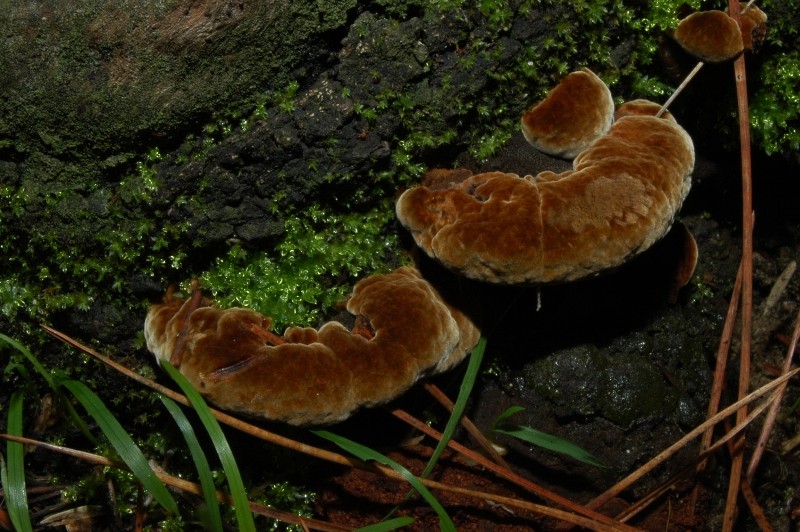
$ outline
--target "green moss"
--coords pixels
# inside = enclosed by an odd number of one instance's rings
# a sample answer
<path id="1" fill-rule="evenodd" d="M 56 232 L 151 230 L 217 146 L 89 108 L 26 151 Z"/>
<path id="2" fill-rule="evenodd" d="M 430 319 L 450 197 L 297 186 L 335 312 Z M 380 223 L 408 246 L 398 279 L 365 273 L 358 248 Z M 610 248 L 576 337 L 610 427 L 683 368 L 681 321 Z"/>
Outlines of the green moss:
<path id="1" fill-rule="evenodd" d="M 228 13 L 238 24 L 214 37 L 193 43 L 193 28 L 185 25 L 194 17 L 180 17 L 167 25 L 162 22 L 184 9 L 173 2 L 139 4 L 122 9 L 97 0 L 75 0 L 55 10 L 42 4 L 14 6 L 0 21 L 0 27 L 9 38 L 0 42 L 0 80 L 5 88 L 0 108 L 0 146 L 4 160 L 13 161 L 0 167 L 0 249 L 6 260 L 0 279 L 0 309 L 4 320 L 27 330 L 53 309 L 85 308 L 94 301 L 125 297 L 123 282 L 135 273 L 160 280 L 181 267 L 189 245 L 183 240 L 186 224 L 162 221 L 168 207 L 149 205 L 161 186 L 155 165 L 161 157 L 158 146 L 166 140 L 191 132 L 202 144 L 191 148 L 181 162 L 205 154 L 222 139 L 247 126 L 243 110 L 256 108 L 282 86 L 283 107 L 291 106 L 291 88 L 299 86 L 286 75 L 289 68 L 315 53 L 315 35 L 340 27 L 356 4 L 355 0 L 308 3 L 288 2 L 260 6 L 254 11 Z M 292 34 L 263 31 L 263 26 L 294 27 Z"/>
<path id="2" fill-rule="evenodd" d="M 239 246 L 233 246 L 227 256 L 218 258 L 213 268 L 202 275 L 203 283 L 220 306 L 244 306 L 253 308 L 273 318 L 276 329 L 281 331 L 288 325 L 313 325 L 338 302 L 347 298 L 354 280 L 385 269 L 386 258 L 396 252 L 397 238 L 393 233 L 387 233 L 386 228 L 393 216 L 390 202 L 384 201 L 377 208 L 365 213 L 336 214 L 314 205 L 286 221 L 284 240 L 271 252 L 246 250 Z"/>
<path id="3" fill-rule="evenodd" d="M 167 270 L 180 268 L 186 255 L 185 247 L 175 245 L 185 232 L 187 222 L 170 222 L 160 223 L 156 220 L 134 215 L 141 209 L 149 210 L 153 196 L 160 186 L 155 165 L 162 157 L 158 149 L 152 149 L 135 165 L 135 172 L 123 177 L 113 193 L 98 187 L 89 180 L 80 183 L 77 167 L 50 160 L 51 178 L 24 179 L 27 184 L 6 195 L 0 209 L 4 220 L 16 220 L 40 229 L 27 237 L 9 223 L 0 225 L 0 247 L 7 257 L 9 266 L 0 278 L 0 309 L 4 318 L 22 325 L 26 332 L 30 332 L 31 324 L 43 320 L 54 310 L 71 309 L 86 310 L 92 302 L 124 297 L 126 290 L 124 284 L 131 272 L 140 271 L 143 275 L 159 277 Z M 46 206 L 39 218 L 31 218 L 28 212 L 30 206 L 41 208 L 42 203 Z"/>
<path id="4" fill-rule="evenodd" d="M 763 148 L 768 154 L 780 152 L 788 153 L 800 151 L 800 53 L 794 50 L 771 58 L 763 65 L 762 85 L 755 95 L 751 109 L 751 124 L 756 136 Z"/>
<path id="5" fill-rule="evenodd" d="M 773 0 L 766 0 L 757 4 L 768 15 L 766 39 L 761 49 L 745 58 L 749 67 L 763 61 L 758 71 L 748 73 L 748 82 L 751 87 L 756 87 L 752 96 L 750 110 L 754 141 L 762 146 L 765 152 L 769 154 L 780 152 L 786 154 L 797 153 L 800 148 L 800 54 L 797 50 L 800 46 L 800 32 L 797 26 L 797 21 L 800 16 L 800 4 L 793 2 L 781 2 Z"/>

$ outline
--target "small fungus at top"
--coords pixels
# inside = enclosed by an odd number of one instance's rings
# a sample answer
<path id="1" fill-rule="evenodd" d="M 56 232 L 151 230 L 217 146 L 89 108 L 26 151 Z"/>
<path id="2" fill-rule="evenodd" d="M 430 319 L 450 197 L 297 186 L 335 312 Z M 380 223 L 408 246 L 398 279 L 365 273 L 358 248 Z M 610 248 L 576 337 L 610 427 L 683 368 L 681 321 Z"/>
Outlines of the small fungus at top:
<path id="1" fill-rule="evenodd" d="M 672 36 L 685 51 L 703 61 L 711 63 L 725 62 L 733 59 L 743 52 L 744 48 L 741 29 L 735 20 L 722 11 L 716 10 L 695 12 L 681 20 Z"/>
<path id="2" fill-rule="evenodd" d="M 749 4 L 741 7 L 739 23 L 725 12 L 717 10 L 701 11 L 693 13 L 680 21 L 678 27 L 670 34 L 684 50 L 702 61 L 713 63 L 725 62 L 734 59 L 745 51 L 750 51 L 758 47 L 763 42 L 766 32 L 767 15 L 755 5 Z"/>
<path id="3" fill-rule="evenodd" d="M 751 51 L 759 47 L 763 42 L 765 38 L 767 29 L 766 23 L 768 18 L 766 14 L 754 4 L 749 4 L 745 6 L 741 6 L 740 20 L 743 44 L 745 50 Z"/>
<path id="4" fill-rule="evenodd" d="M 614 105 L 610 91 L 603 81 L 588 69 L 571 73 L 564 78 L 561 83 L 548 93 L 547 97 L 524 114 L 521 119 L 522 132 L 529 143 L 540 151 L 550 155 L 571 159 L 608 131 L 613 121 Z"/>

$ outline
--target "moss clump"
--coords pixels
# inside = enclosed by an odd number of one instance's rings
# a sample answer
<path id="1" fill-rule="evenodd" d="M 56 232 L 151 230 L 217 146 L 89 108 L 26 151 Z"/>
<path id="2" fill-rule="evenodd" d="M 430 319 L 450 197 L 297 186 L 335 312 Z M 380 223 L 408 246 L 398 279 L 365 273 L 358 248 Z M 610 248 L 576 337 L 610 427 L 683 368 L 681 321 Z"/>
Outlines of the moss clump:
<path id="1" fill-rule="evenodd" d="M 764 64 L 761 80 L 763 84 L 756 93 L 751 108 L 751 124 L 762 147 L 767 154 L 800 152 L 800 53 L 794 50 L 786 53 L 773 57 Z"/>
<path id="2" fill-rule="evenodd" d="M 5 91 L 0 107 L 0 250 L 7 261 L 0 277 L 0 319 L 5 327 L 30 331 L 30 323 L 42 321 L 51 310 L 86 307 L 97 301 L 116 299 L 122 306 L 130 295 L 124 286 L 134 277 L 160 279 L 181 267 L 187 248 L 184 222 L 166 217 L 168 210 L 191 198 L 171 198 L 153 205 L 162 184 L 156 170 L 159 148 L 166 154 L 187 132 L 217 139 L 217 130 L 202 131 L 202 126 L 217 109 L 229 109 L 232 116 L 254 106 L 262 95 L 286 85 L 304 70 L 289 71 L 297 64 L 313 64 L 324 51 L 319 47 L 321 36 L 344 25 L 356 0 L 310 3 L 279 1 L 244 10 L 238 5 L 217 8 L 185 7 L 172 2 L 143 2 L 123 8 L 94 0 L 73 0 L 60 7 L 46 3 L 9 6 L 0 26 L 7 37 L 0 44 L 0 77 Z M 272 31 L 292 27 L 294 32 Z"/>
<path id="3" fill-rule="evenodd" d="M 216 302 L 222 306 L 244 306 L 253 308 L 273 318 L 276 331 L 291 325 L 307 326 L 315 324 L 321 316 L 349 294 L 354 280 L 385 269 L 386 259 L 396 251 L 397 237 L 386 230 L 393 214 L 390 202 L 384 201 L 377 208 L 365 213 L 332 214 L 316 205 L 286 221 L 284 238 L 273 251 L 248 251 L 238 245 L 231 248 L 227 256 L 218 258 L 213 267 L 202 276 L 203 284 L 209 287 Z"/>
<path id="4" fill-rule="evenodd" d="M 751 123 L 753 127 L 754 139 L 769 154 L 778 153 L 791 154 L 800 151 L 800 54 L 797 50 L 800 46 L 800 34 L 797 29 L 800 18 L 800 4 L 793 2 L 783 2 L 772 0 L 766 0 L 757 4 L 768 15 L 766 40 L 762 48 L 747 58 L 748 66 L 755 65 L 757 70 L 748 73 L 748 79 L 751 86 L 756 86 L 751 103 Z"/>
<path id="5" fill-rule="evenodd" d="M 256 26 L 292 19 L 297 37 L 332 30 L 345 22 L 356 2 L 347 0 L 310 6 L 287 3 L 251 14 L 233 13 L 239 25 L 193 49 L 191 28 L 153 26 L 152 21 L 175 15 L 172 4 L 118 12 L 100 3 L 84 0 L 46 20 L 33 7 L 5 20 L 10 35 L 36 35 L 33 41 L 8 40 L 3 43 L 9 80 L 8 113 L 2 113 L 0 150 L 13 162 L 0 168 L 3 185 L 0 189 L 0 249 L 8 259 L 8 273 L 0 281 L 0 303 L 7 321 L 40 320 L 52 309 L 84 308 L 101 299 L 128 298 L 124 285 L 133 277 L 155 280 L 177 277 L 194 252 L 186 221 L 175 214 L 204 208 L 201 182 L 195 192 L 164 193 L 159 169 L 166 164 L 199 162 L 234 134 L 245 132 L 258 121 L 290 129 L 304 92 L 303 71 L 290 78 L 283 67 L 313 54 L 310 40 L 295 47 L 270 35 L 255 44 L 248 37 Z M 350 67 L 351 77 L 345 82 L 346 57 L 339 75 L 344 94 L 365 129 L 389 140 L 391 160 L 367 171 L 378 187 L 358 200 L 356 209 L 370 209 L 388 191 L 416 180 L 428 165 L 452 165 L 454 154 L 469 148 L 478 161 L 489 157 L 517 128 L 519 113 L 567 71 L 588 64 L 609 81 L 633 80 L 644 93 L 660 89 L 640 72 L 652 59 L 656 29 L 674 25 L 677 2 L 664 0 L 633 9 L 616 0 L 571 3 L 489 0 L 471 6 L 459 1 L 410 0 L 402 3 L 377 2 L 388 19 L 360 17 L 349 34 L 377 60 L 364 72 Z M 33 48 L 52 58 L 49 70 L 33 69 L 27 82 L 38 90 L 24 91 L 17 67 L 35 64 L 37 55 L 24 51 Z M 157 29 L 155 39 L 140 40 L 147 28 Z M 164 41 L 185 53 L 165 53 Z M 448 31 L 446 50 L 436 32 Z M 188 140 L 172 152 L 176 137 Z M 276 213 L 276 225 L 292 213 Z M 381 70 L 389 58 L 397 68 Z M 635 52 L 619 53 L 629 42 Z M 274 52 L 289 47 L 291 55 Z"/>

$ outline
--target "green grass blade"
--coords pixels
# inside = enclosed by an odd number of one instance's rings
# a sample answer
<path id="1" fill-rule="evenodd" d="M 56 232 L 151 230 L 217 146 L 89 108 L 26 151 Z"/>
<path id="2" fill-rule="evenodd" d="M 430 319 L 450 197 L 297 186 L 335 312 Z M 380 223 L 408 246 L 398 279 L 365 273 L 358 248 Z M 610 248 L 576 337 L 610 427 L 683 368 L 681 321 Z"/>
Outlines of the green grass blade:
<path id="1" fill-rule="evenodd" d="M 65 380 L 60 384 L 70 391 L 92 417 L 106 436 L 120 457 L 149 493 L 166 509 L 174 514 L 178 513 L 177 504 L 165 486 L 151 468 L 142 452 L 118 421 L 107 408 L 99 397 L 81 382 L 73 380 Z"/>
<path id="2" fill-rule="evenodd" d="M 21 443 L 8 441 L 6 444 L 8 463 L 2 462 L 1 478 L 7 504 L 9 516 L 15 529 L 20 532 L 32 531 L 32 526 L 29 514 L 24 469 L 24 449 Z M 23 419 L 23 396 L 21 392 L 14 392 L 10 398 L 7 425 L 7 433 L 14 436 L 22 436 Z"/>
<path id="3" fill-rule="evenodd" d="M 524 411 L 524 407 L 517 405 L 515 405 L 508 408 L 496 417 L 493 424 L 492 431 L 500 427 L 502 423 L 512 416 L 520 412 Z"/>
<path id="4" fill-rule="evenodd" d="M 343 437 L 323 430 L 312 430 L 311 432 L 320 437 L 330 441 L 346 451 L 362 460 L 373 460 L 389 467 L 401 474 L 426 501 L 437 514 L 440 522 L 440 530 L 456 532 L 455 526 L 445 509 L 427 488 L 413 474 L 400 464 L 386 456 L 374 450 Z"/>
<path id="5" fill-rule="evenodd" d="M 571 441 L 526 426 L 510 425 L 502 425 L 504 426 L 494 428 L 494 432 L 505 434 L 552 451 L 567 455 L 580 461 L 594 466 L 603 467 L 609 467 L 600 461 L 589 452 Z"/>
<path id="6" fill-rule="evenodd" d="M 206 429 L 214 445 L 224 469 L 234 506 L 237 522 L 237 529 L 241 532 L 255 532 L 255 526 L 252 513 L 249 508 L 249 502 L 240 473 L 231 449 L 217 421 L 199 393 L 178 370 L 165 361 L 161 361 L 161 366 L 178 385 L 186 396 Z"/>
<path id="7" fill-rule="evenodd" d="M 47 383 L 54 392 L 57 397 L 66 408 L 70 417 L 79 429 L 87 438 L 91 442 L 96 445 L 97 442 L 83 419 L 78 415 L 70 401 L 66 400 L 61 390 L 57 385 L 51 373 L 45 369 L 34 355 L 21 343 L 1 333 L 0 334 L 0 339 L 23 355 Z"/>
<path id="8" fill-rule="evenodd" d="M 20 353 L 32 364 L 34 368 L 45 380 L 51 388 L 55 389 L 56 387 L 50 372 L 45 369 L 34 355 L 21 343 L 9 337 L 4 334 L 0 333 L 0 339 Z"/>
<path id="9" fill-rule="evenodd" d="M 223 531 L 222 521 L 213 478 L 209 464 L 192 427 L 188 419 L 178 405 L 173 400 L 159 394 L 160 399 L 177 424 L 183 435 L 197 470 L 206 506 L 206 517 L 205 530 Z"/>
<path id="10" fill-rule="evenodd" d="M 414 518 L 406 516 L 391 519 L 356 529 L 356 532 L 383 532 L 395 530 L 411 525 L 415 520 Z"/>
<path id="11" fill-rule="evenodd" d="M 487 343 L 487 339 L 482 335 L 480 340 L 471 353 L 468 366 L 462 381 L 457 399 L 454 404 L 453 409 L 443 432 L 442 437 L 428 462 L 425 469 L 420 476 L 424 478 L 431 473 L 453 435 L 464 411 L 478 374 Z"/>

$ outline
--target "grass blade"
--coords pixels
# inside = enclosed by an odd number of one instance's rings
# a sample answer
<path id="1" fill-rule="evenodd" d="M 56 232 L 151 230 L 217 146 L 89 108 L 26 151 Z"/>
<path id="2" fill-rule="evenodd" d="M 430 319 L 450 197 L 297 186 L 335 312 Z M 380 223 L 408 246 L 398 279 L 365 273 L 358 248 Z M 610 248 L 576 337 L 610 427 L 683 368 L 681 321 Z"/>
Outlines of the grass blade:
<path id="1" fill-rule="evenodd" d="M 20 353 L 32 364 L 34 368 L 45 380 L 51 388 L 55 389 L 56 387 L 50 372 L 45 369 L 34 355 L 22 344 L 16 340 L 9 337 L 4 334 L 0 333 L 0 339 Z"/>
<path id="2" fill-rule="evenodd" d="M 521 440 L 555 452 L 567 455 L 580 461 L 588 464 L 600 467 L 609 467 L 600 461 L 589 452 L 571 441 L 526 426 L 510 425 L 504 425 L 493 428 L 494 432 L 511 436 Z"/>
<path id="3" fill-rule="evenodd" d="M 0 475 L 7 503 L 9 516 L 15 529 L 21 532 L 33 531 L 29 514 L 24 469 L 24 449 L 21 443 L 8 441 L 6 446 L 8 462 L 0 464 L 2 470 Z M 22 410 L 23 404 L 23 396 L 21 392 L 14 392 L 10 398 L 7 425 L 8 434 L 16 436 L 22 436 L 23 416 Z"/>
<path id="4" fill-rule="evenodd" d="M 426 501 L 437 514 L 440 522 L 440 530 L 455 532 L 456 527 L 441 504 L 426 487 L 413 474 L 400 464 L 386 456 L 372 449 L 341 436 L 322 430 L 311 430 L 314 434 L 329 441 L 362 460 L 373 460 L 389 467 L 401 474 Z"/>
<path id="5" fill-rule="evenodd" d="M 219 506 L 216 495 L 216 490 L 208 461 L 202 449 L 189 420 L 177 404 L 163 395 L 158 396 L 177 424 L 183 435 L 197 470 L 206 508 L 206 529 L 221 532 L 223 528 Z"/>
<path id="6" fill-rule="evenodd" d="M 165 361 L 161 361 L 161 366 L 178 385 L 191 404 L 207 431 L 214 445 L 224 469 L 233 501 L 237 522 L 237 529 L 241 532 L 255 532 L 255 526 L 252 513 L 249 508 L 249 502 L 240 473 L 231 449 L 222 430 L 203 399 L 199 393 L 178 370 Z"/>
<path id="7" fill-rule="evenodd" d="M 487 339 L 482 336 L 470 355 L 468 367 L 462 380 L 458 396 L 449 419 L 442 434 L 442 437 L 438 443 L 425 469 L 420 476 L 424 478 L 428 476 L 432 471 L 453 435 L 457 427 L 465 408 L 478 374 L 487 343 Z"/>
<path id="8" fill-rule="evenodd" d="M 44 368 L 35 356 L 21 343 L 9 337 L 4 334 L 0 333 L 0 339 L 7 344 L 23 355 L 34 368 L 42 377 L 68 411 L 70 417 L 79 429 L 87 438 L 91 442 L 96 445 L 97 442 L 86 424 L 80 416 L 76 412 L 71 402 L 67 400 L 53 378 L 52 373 Z"/>
<path id="9" fill-rule="evenodd" d="M 411 525 L 415 520 L 414 518 L 406 516 L 391 519 L 356 529 L 356 532 L 382 532 L 394 530 Z"/>
<path id="10" fill-rule="evenodd" d="M 500 414 L 497 417 L 494 421 L 492 431 L 500 427 L 502 423 L 515 414 L 524 411 L 524 407 L 517 405 L 515 405 L 508 408 Z"/>
<path id="11" fill-rule="evenodd" d="M 81 382 L 73 380 L 66 380 L 60 383 L 70 391 L 97 423 L 121 458 L 145 488 L 156 500 L 160 504 L 174 515 L 178 513 L 177 504 L 165 486 L 155 474 L 141 451 L 130 436 L 107 408 L 99 397 Z"/>

